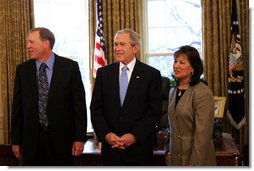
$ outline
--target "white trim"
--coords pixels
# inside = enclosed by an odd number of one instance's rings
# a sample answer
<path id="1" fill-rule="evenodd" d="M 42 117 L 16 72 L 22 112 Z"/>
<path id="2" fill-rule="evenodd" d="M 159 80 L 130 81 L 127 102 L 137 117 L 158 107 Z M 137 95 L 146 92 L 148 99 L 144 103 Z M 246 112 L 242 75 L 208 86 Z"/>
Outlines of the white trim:
<path id="1" fill-rule="evenodd" d="M 228 110 L 227 112 L 227 116 L 232 126 L 236 128 L 236 129 L 240 129 L 246 122 L 246 117 L 244 116 L 242 120 L 241 119 L 241 123 L 240 121 L 239 124 L 236 123 L 233 118 L 230 112 Z"/>

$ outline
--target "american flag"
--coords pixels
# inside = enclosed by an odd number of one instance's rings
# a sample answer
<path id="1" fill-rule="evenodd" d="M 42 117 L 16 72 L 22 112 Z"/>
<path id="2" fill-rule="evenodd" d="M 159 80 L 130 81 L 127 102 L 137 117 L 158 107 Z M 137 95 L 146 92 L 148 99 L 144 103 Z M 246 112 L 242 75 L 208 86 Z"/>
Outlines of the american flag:
<path id="1" fill-rule="evenodd" d="M 241 44 L 241 40 L 239 30 L 239 26 L 237 14 L 237 7 L 236 0 L 233 0 L 232 6 L 231 31 L 231 36 L 229 56 L 228 87 L 228 115 L 230 122 L 236 129 L 240 129 L 242 125 L 244 125 L 246 121 L 245 115 L 244 104 L 244 73 L 243 60 Z"/>
<path id="2" fill-rule="evenodd" d="M 98 68 L 99 68 L 106 65 L 107 64 L 106 57 L 106 48 L 104 36 L 103 29 L 102 9 L 102 0 L 96 0 L 96 26 L 95 43 L 94 57 L 93 70 L 93 76 L 95 79 Z"/>

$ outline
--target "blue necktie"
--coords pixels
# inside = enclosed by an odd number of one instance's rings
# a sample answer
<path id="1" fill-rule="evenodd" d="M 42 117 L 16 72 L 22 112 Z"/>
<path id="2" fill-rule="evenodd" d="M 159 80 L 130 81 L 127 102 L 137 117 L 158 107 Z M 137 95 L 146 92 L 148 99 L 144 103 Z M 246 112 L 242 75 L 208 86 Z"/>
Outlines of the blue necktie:
<path id="1" fill-rule="evenodd" d="M 48 83 L 46 71 L 47 65 L 44 63 L 42 63 L 39 69 L 38 87 L 39 95 L 39 122 L 42 127 L 47 128 L 48 124 L 47 111 L 46 113 L 47 102 L 49 86 Z"/>
<path id="2" fill-rule="evenodd" d="M 125 66 L 122 68 L 122 72 L 120 78 L 120 96 L 121 104 L 122 106 L 125 97 L 128 85 L 128 79 L 126 71 L 129 69 L 127 68 L 129 67 Z"/>

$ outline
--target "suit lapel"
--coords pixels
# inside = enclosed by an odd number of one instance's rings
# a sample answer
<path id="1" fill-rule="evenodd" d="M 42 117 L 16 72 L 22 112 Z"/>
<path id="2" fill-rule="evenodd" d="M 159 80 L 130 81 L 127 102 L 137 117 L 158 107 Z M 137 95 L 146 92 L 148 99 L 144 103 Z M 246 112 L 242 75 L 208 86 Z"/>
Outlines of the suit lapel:
<path id="1" fill-rule="evenodd" d="M 114 63 L 116 64 L 114 65 L 112 71 L 111 69 L 111 73 L 108 74 L 110 75 L 108 75 L 110 79 L 108 80 L 112 83 L 111 86 L 112 84 L 111 91 L 113 93 L 111 93 L 117 105 L 117 106 L 121 106 L 120 101 L 119 83 L 119 61 L 118 63 Z"/>
<path id="2" fill-rule="evenodd" d="M 37 77 L 36 73 L 37 75 L 36 63 L 34 59 L 31 65 L 31 72 L 27 73 L 32 75 L 29 76 L 28 74 L 27 78 L 32 78 L 28 80 L 31 80 L 29 81 L 27 82 L 30 83 L 32 88 L 31 91 L 32 95 L 33 93 L 34 100 L 32 101 L 37 102 L 38 100 L 38 85 Z M 38 103 L 35 104 L 38 105 Z"/>
<path id="3" fill-rule="evenodd" d="M 48 96 L 48 103 L 49 105 L 50 101 L 52 98 L 55 91 L 55 89 L 59 79 L 59 77 L 61 74 L 61 66 L 59 66 L 59 55 L 58 57 L 55 53 L 55 59 L 53 67 L 53 71 L 50 85 Z"/>
<path id="4" fill-rule="evenodd" d="M 178 89 L 174 88 L 173 87 L 172 94 L 170 92 L 169 103 L 170 103 L 169 106 L 168 111 L 170 111 L 170 113 L 168 113 L 172 116 L 170 118 L 172 123 L 174 123 L 173 126 L 174 124 L 173 128 L 174 127 L 173 129 L 176 129 L 178 132 L 180 129 L 180 128 L 178 124 L 177 117 L 177 112 L 176 114 L 177 109 L 176 111 L 178 104 L 176 107 L 175 103 L 176 105 L 176 94 L 177 90 Z"/>

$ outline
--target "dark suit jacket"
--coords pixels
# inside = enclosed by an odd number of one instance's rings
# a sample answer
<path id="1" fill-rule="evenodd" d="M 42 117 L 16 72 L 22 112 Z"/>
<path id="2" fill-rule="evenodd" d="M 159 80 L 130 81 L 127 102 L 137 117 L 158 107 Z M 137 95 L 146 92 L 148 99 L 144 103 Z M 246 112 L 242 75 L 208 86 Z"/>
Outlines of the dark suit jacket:
<path id="1" fill-rule="evenodd" d="M 86 112 L 85 93 L 79 69 L 77 62 L 71 60 L 63 57 L 60 57 L 55 54 L 55 59 L 50 87 L 48 97 L 47 111 L 49 123 L 49 133 L 52 142 L 52 146 L 55 151 L 57 157 L 63 158 L 71 155 L 72 143 L 75 141 L 85 141 L 86 137 L 86 133 L 87 119 Z M 13 145 L 21 145 L 23 152 L 23 159 L 33 159 L 36 155 L 39 128 L 38 115 L 38 88 L 36 74 L 36 63 L 33 59 L 17 66 L 13 98 L 12 122 L 11 135 Z"/>
<path id="2" fill-rule="evenodd" d="M 98 70 L 96 79 L 90 108 L 91 110 L 91 120 L 98 140 L 102 142 L 102 158 L 107 160 L 109 159 L 115 161 L 121 159 L 131 162 L 145 162 L 150 161 L 153 153 L 153 144 L 155 136 L 155 127 L 161 115 L 162 99 L 161 76 L 159 71 L 137 60 L 132 73 L 125 99 L 122 108 L 120 103 L 119 88 L 119 63 L 114 63 L 110 65 L 103 67 Z M 119 137 L 126 133 L 131 133 L 136 137 L 137 141 L 132 145 L 128 147 L 124 150 L 114 149 L 105 141 L 105 135 L 110 132 L 115 132 Z"/>

